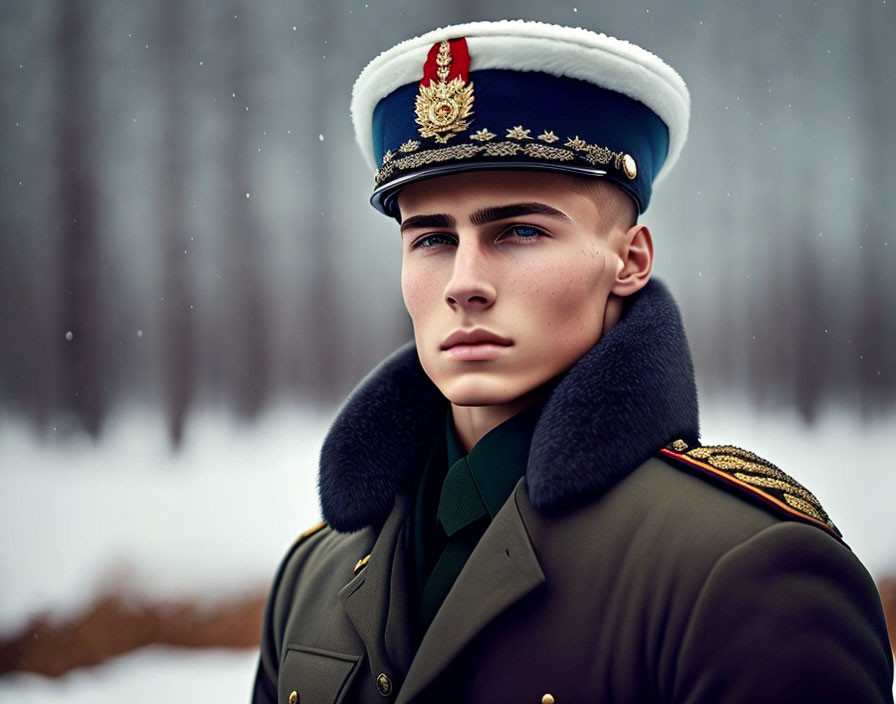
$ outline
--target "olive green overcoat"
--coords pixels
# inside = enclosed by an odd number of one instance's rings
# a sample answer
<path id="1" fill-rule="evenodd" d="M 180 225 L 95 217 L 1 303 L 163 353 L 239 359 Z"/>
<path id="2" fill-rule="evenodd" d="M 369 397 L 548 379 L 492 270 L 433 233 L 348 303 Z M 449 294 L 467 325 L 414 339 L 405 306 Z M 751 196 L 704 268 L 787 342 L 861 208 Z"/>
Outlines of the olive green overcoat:
<path id="1" fill-rule="evenodd" d="M 891 659 L 878 595 L 865 569 L 846 547 L 816 526 L 780 518 L 658 458 L 652 458 L 595 502 L 548 519 L 532 508 L 522 482 L 486 532 L 415 653 L 409 635 L 407 499 L 400 497 L 382 530 L 340 535 L 327 527 L 298 544 L 280 571 L 269 607 L 260 676 L 277 683 L 277 701 L 287 703 L 293 690 L 303 703 L 428 701 L 428 687 L 457 702 L 539 702 L 549 693 L 560 704 L 594 702 L 767 703 L 771 702 L 890 702 Z M 384 698 L 376 679 L 382 674 L 389 679 L 394 694 Z M 369 563 L 353 575 L 357 561 L 369 554 Z"/>
<path id="2" fill-rule="evenodd" d="M 612 330 L 558 384 L 546 402 L 534 432 L 527 471 L 474 550 L 417 649 L 412 638 L 410 496 L 435 432 L 441 430 L 445 407 L 419 367 L 413 347 L 402 349 L 369 377 L 349 399 L 323 448 L 320 485 L 324 514 L 330 523 L 301 537 L 280 566 L 267 607 L 253 701 L 257 704 L 472 702 L 485 704 L 592 703 L 734 704 L 892 702 L 893 665 L 879 597 L 868 572 L 841 539 L 812 495 L 773 466 L 734 448 L 721 449 L 712 464 L 696 445 L 696 401 L 690 364 L 674 305 L 662 288 L 651 283 Z"/>

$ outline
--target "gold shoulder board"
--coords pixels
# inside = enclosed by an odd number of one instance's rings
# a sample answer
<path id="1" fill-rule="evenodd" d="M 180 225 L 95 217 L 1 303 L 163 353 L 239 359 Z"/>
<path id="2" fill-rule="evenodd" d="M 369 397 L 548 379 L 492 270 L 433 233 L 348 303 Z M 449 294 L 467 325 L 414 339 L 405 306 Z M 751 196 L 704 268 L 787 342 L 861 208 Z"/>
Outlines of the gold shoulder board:
<path id="1" fill-rule="evenodd" d="M 702 446 L 691 448 L 682 440 L 677 440 L 661 450 L 661 454 L 703 475 L 708 475 L 755 498 L 780 513 L 817 525 L 839 539 L 843 536 L 829 517 L 816 497 L 807 489 L 772 463 L 749 451 L 730 445 Z"/>
<path id="2" fill-rule="evenodd" d="M 292 547 L 295 548 L 308 538 L 319 532 L 329 525 L 325 522 L 320 522 L 301 533 L 295 541 Z"/>

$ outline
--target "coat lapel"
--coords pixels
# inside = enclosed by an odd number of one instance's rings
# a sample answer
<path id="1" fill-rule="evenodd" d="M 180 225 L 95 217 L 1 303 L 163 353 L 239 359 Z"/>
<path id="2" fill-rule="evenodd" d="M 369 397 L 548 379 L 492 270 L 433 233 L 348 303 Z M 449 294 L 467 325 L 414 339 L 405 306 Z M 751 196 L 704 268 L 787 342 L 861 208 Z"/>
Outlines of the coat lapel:
<path id="1" fill-rule="evenodd" d="M 409 666 L 413 654 L 407 588 L 408 583 L 406 541 L 408 525 L 409 500 L 403 495 L 399 495 L 372 549 L 368 564 L 340 592 L 339 596 L 348 616 L 365 646 L 374 675 L 385 672 L 394 682 L 399 682 Z"/>
<path id="2" fill-rule="evenodd" d="M 521 480 L 513 494 L 497 514 L 474 550 L 423 638 L 395 704 L 405 704 L 425 690 L 432 682 L 457 656 L 466 645 L 494 619 L 545 581 L 545 575 L 535 554 L 520 512 L 517 501 L 525 499 L 525 481 Z"/>

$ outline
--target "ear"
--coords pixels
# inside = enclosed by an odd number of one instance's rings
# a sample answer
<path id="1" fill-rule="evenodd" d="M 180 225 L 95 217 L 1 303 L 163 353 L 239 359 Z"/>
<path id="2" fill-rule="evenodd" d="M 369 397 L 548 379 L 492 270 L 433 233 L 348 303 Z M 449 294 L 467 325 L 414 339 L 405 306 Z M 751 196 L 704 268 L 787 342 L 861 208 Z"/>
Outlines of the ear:
<path id="1" fill-rule="evenodd" d="M 622 266 L 617 274 L 615 282 L 611 291 L 615 295 L 624 297 L 635 293 L 645 286 L 649 279 L 652 270 L 653 254 L 652 236 L 647 226 L 642 224 L 635 224 L 624 233 L 621 254 Z"/>

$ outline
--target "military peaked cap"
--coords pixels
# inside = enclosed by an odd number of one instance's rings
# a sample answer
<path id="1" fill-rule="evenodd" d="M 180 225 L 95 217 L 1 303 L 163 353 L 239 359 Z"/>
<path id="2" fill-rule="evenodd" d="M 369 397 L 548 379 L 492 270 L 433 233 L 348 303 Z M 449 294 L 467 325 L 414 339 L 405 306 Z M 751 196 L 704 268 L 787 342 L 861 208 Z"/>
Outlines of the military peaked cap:
<path id="1" fill-rule="evenodd" d="M 397 216 L 396 196 L 403 187 L 422 179 L 476 169 L 536 169 L 607 178 L 628 194 L 642 213 L 647 208 L 654 181 L 663 177 L 677 160 L 688 132 L 690 100 L 686 85 L 678 73 L 658 57 L 634 44 L 591 31 L 528 21 L 473 22 L 445 27 L 403 42 L 379 55 L 366 66 L 353 87 L 352 112 L 356 138 L 367 161 L 376 171 L 376 183 L 371 202 L 379 211 Z"/>

